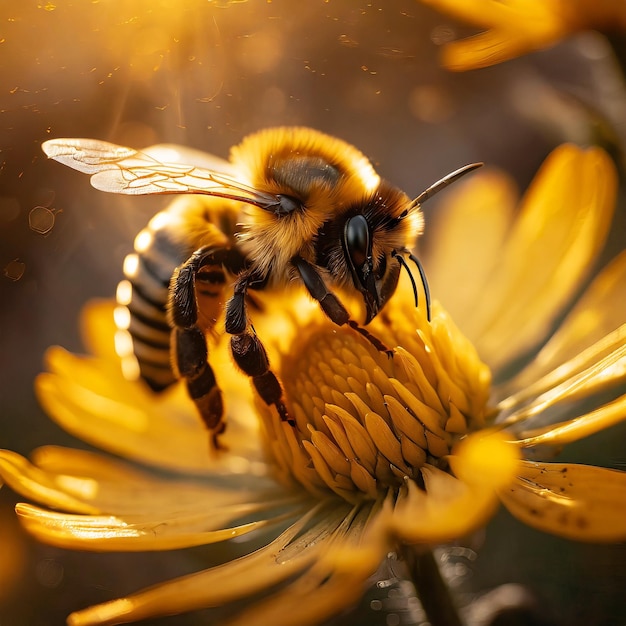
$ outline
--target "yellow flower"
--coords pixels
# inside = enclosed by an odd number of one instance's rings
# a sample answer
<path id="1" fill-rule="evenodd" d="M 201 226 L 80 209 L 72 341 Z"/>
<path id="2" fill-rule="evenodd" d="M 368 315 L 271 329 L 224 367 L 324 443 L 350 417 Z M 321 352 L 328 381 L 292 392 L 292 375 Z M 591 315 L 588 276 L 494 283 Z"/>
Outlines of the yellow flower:
<path id="1" fill-rule="evenodd" d="M 591 269 L 609 228 L 615 199 L 616 173 L 605 152 L 566 145 L 556 150 L 544 164 L 514 217 L 515 202 L 509 179 L 495 172 L 478 174 L 450 194 L 445 222 L 435 237 L 432 255 L 423 257 L 442 305 L 434 302 L 431 323 L 414 303 L 408 278 L 368 329 L 394 351 L 391 359 L 354 330 L 333 326 L 314 304 L 299 295 L 266 297 L 272 314 L 255 316 L 255 328 L 267 343 L 296 427 L 253 398 L 246 380 L 232 367 L 222 343 L 211 352 L 228 405 L 227 452 L 209 456 L 208 439 L 180 385 L 158 396 L 139 383 L 125 380 L 114 347 L 113 304 L 98 302 L 87 307 L 83 327 L 91 356 L 77 356 L 55 347 L 48 352 L 48 370 L 36 382 L 42 405 L 61 426 L 99 448 L 136 462 L 132 465 L 107 455 L 56 447 L 36 449 L 30 462 L 9 450 L 0 455 L 0 472 L 8 485 L 41 505 L 19 504 L 16 511 L 27 530 L 43 541 L 66 548 L 100 551 L 166 550 L 220 542 L 254 533 L 261 546 L 221 565 L 70 615 L 70 625 L 113 624 L 203 608 L 219 608 L 220 624 L 316 624 L 346 608 L 360 597 L 368 580 L 389 551 L 398 551 L 411 564 L 428 558 L 428 546 L 462 537 L 486 523 L 500 500 L 516 517 L 537 528 L 577 540 L 617 541 L 626 539 L 626 473 L 597 467 L 523 460 L 525 449 L 560 446 L 598 431 L 626 417 L 626 395 L 577 413 L 578 401 L 626 379 L 626 252 L 604 270 L 534 359 L 514 377 L 506 379 L 507 366 L 542 342 Z M 463 335 L 443 306 L 454 312 L 463 325 Z M 491 385 L 491 366 L 498 382 Z"/>
<path id="2" fill-rule="evenodd" d="M 462 71 L 490 66 L 524 54 L 549 47 L 566 37 L 580 31 L 592 29 L 609 32 L 626 30 L 626 4 L 620 0 L 512 0 L 504 2 L 500 0 L 420 0 L 426 4 L 461 21 L 486 30 L 463 40 L 445 44 L 442 54 L 442 64 L 449 70 Z"/>

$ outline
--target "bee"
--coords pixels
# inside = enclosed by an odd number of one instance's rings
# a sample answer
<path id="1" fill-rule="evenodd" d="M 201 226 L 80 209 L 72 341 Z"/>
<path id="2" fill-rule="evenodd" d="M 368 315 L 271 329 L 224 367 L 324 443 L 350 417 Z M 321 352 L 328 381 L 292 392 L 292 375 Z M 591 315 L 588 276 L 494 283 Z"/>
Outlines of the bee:
<path id="1" fill-rule="evenodd" d="M 282 419 L 291 423 L 279 381 L 271 370 L 266 350 L 253 328 L 248 312 L 254 290 L 284 289 L 295 282 L 300 282 L 334 324 L 351 326 L 381 351 L 387 348 L 364 327 L 378 314 L 395 291 L 402 268 L 408 272 L 418 307 L 418 289 L 407 261 L 414 263 L 424 289 L 426 312 L 430 320 L 430 297 L 424 269 L 412 250 L 424 226 L 421 204 L 441 189 L 482 164 L 474 163 L 450 173 L 413 199 L 377 175 L 370 161 L 356 148 L 342 140 L 308 128 L 286 127 L 257 131 L 232 148 L 228 162 L 191 150 L 162 144 L 141 151 L 93 139 L 52 139 L 41 146 L 48 157 L 89 175 L 95 189 L 120 194 L 184 194 L 159 213 L 135 239 L 135 253 L 127 256 L 124 265 L 125 280 L 119 284 L 117 323 L 132 336 L 132 346 L 125 351 L 134 355 L 141 377 L 155 390 L 162 390 L 181 377 L 216 446 L 225 427 L 222 396 L 209 362 L 206 337 L 222 313 L 234 363 L 249 377 L 264 403 L 275 406 Z M 363 325 L 354 320 L 335 292 L 359 295 L 366 311 Z"/>

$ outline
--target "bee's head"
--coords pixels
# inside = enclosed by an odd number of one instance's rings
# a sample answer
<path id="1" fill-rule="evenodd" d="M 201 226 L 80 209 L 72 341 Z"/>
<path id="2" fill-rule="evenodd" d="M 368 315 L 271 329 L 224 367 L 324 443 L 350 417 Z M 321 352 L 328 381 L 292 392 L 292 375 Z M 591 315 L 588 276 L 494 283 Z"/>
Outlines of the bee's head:
<path id="1" fill-rule="evenodd" d="M 397 287 L 401 268 L 405 265 L 402 254 L 409 254 L 408 250 L 413 247 L 416 239 L 423 229 L 423 219 L 418 207 L 412 207 L 409 198 L 399 191 L 383 182 L 372 199 L 364 204 L 359 212 L 348 216 L 343 225 L 341 236 L 342 249 L 345 263 L 349 271 L 349 280 L 363 298 L 366 313 L 365 324 L 369 323 L 384 306 Z"/>

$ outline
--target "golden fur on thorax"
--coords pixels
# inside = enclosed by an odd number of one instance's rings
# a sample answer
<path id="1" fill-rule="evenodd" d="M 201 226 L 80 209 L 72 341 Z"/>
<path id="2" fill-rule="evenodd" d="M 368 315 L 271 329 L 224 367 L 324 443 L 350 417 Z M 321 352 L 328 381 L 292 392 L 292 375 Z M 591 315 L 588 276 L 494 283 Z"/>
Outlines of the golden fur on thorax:
<path id="1" fill-rule="evenodd" d="M 297 254 L 314 263 L 314 255 L 311 243 L 330 214 L 341 214 L 346 207 L 365 200 L 378 186 L 380 179 L 367 158 L 353 146 L 344 141 L 311 129 L 302 127 L 284 127 L 264 130 L 249 136 L 231 150 L 231 160 L 243 180 L 252 187 L 273 194 L 289 194 L 301 200 L 306 210 L 282 217 L 252 205 L 245 205 L 242 210 L 242 230 L 240 237 L 242 248 L 263 274 L 267 274 L 271 267 L 287 267 L 291 259 Z M 303 170 L 310 160 L 328 164 L 334 177 L 332 181 L 322 175 L 316 176 Z M 283 285 L 290 275 L 277 272 L 270 282 Z M 299 172 L 293 167 L 300 160 L 303 166 Z"/>

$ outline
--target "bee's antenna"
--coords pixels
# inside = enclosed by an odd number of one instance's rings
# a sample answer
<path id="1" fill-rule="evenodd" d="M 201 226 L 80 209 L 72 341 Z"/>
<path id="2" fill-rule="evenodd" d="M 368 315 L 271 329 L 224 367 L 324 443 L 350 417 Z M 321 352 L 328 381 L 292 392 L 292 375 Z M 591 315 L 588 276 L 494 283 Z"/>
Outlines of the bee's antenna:
<path id="1" fill-rule="evenodd" d="M 410 260 L 414 262 L 419 272 L 425 295 L 427 314 L 427 320 L 431 322 L 431 302 L 430 291 L 424 270 L 418 258 L 406 250 L 401 251 L 407 253 Z M 398 260 L 401 265 L 408 273 L 413 289 L 416 308 L 418 305 L 418 292 L 416 283 L 412 273 L 403 255 L 399 253 L 395 252 L 391 255 Z"/>
<path id="2" fill-rule="evenodd" d="M 429 187 L 420 194 L 412 201 L 408 211 L 419 206 L 440 191 L 466 174 L 485 165 L 481 162 L 468 164 L 450 173 Z"/>
<path id="3" fill-rule="evenodd" d="M 418 292 L 416 284 L 414 278 L 406 261 L 402 255 L 394 251 L 392 253 L 392 257 L 397 259 L 400 264 L 407 272 L 409 276 L 412 286 L 414 294 L 415 304 L 416 308 L 418 305 Z"/>

